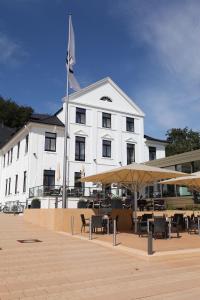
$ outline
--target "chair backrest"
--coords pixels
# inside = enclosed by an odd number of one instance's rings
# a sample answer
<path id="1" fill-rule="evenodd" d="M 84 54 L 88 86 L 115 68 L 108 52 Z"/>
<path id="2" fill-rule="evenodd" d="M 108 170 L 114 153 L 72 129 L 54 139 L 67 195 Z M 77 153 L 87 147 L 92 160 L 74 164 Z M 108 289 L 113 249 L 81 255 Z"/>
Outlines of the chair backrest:
<path id="1" fill-rule="evenodd" d="M 183 228 L 184 224 L 184 218 L 183 214 L 177 214 L 179 213 L 175 214 L 174 213 L 173 222 L 174 220 L 177 224 L 178 225 L 182 226 Z"/>
<path id="2" fill-rule="evenodd" d="M 102 226 L 102 220 L 103 222 L 102 216 L 92 216 L 92 220 L 91 218 L 92 223 L 92 227 L 101 228 Z"/>
<path id="3" fill-rule="evenodd" d="M 164 233 L 166 230 L 166 219 L 162 217 L 157 217 L 155 218 L 154 219 L 154 233 Z"/>
<path id="4" fill-rule="evenodd" d="M 142 221 L 147 221 L 148 219 L 152 219 L 153 218 L 153 214 L 143 214 L 142 217 Z"/>
<path id="5" fill-rule="evenodd" d="M 86 223 L 84 214 L 81 214 L 80 217 L 81 217 L 82 225 L 84 226 Z"/>

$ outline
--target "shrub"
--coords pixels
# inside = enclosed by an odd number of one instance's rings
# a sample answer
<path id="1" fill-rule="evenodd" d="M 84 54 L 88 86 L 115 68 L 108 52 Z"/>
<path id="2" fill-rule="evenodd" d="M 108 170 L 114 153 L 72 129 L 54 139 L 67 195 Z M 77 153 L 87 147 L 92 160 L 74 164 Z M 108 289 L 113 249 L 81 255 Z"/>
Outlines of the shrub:
<path id="1" fill-rule="evenodd" d="M 31 208 L 40 208 L 41 207 L 41 203 L 39 199 L 38 198 L 34 198 L 31 203 Z"/>
<path id="2" fill-rule="evenodd" d="M 84 200 L 79 200 L 77 204 L 77 208 L 87 208 L 87 202 Z"/>

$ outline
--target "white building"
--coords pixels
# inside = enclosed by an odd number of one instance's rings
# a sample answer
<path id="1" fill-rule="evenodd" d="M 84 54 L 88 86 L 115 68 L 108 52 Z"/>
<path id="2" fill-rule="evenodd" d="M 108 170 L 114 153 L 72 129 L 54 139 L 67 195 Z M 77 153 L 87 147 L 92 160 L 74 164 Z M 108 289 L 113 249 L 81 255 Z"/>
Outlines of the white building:
<path id="1" fill-rule="evenodd" d="M 69 130 L 68 147 L 67 184 L 69 187 L 80 186 L 78 180 L 83 174 L 88 175 L 92 174 L 131 163 L 135 161 L 139 163 L 152 159 L 165 157 L 165 150 L 166 142 L 149 137 L 144 135 L 144 114 L 140 108 L 108 77 L 77 92 L 70 95 L 68 108 L 69 114 L 68 126 Z M 65 105 L 54 116 L 40 115 L 34 115 L 25 126 L 15 133 L 0 149 L 0 202 L 14 201 L 18 200 L 25 201 L 31 196 L 43 197 L 50 187 L 57 185 L 59 189 L 62 184 L 62 169 L 64 142 L 64 125 Z M 90 183 L 85 186 L 91 186 Z"/>

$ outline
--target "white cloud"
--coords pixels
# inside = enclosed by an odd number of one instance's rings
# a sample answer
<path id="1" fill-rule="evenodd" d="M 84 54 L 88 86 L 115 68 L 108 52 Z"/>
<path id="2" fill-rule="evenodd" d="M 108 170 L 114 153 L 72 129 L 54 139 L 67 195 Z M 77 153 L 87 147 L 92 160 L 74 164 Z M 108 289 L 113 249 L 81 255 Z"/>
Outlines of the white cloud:
<path id="1" fill-rule="evenodd" d="M 0 64 L 3 64 L 11 66 L 15 66 L 20 64 L 27 55 L 27 54 L 22 48 L 19 43 L 16 42 L 12 40 L 7 36 L 4 34 L 0 33 Z"/>
<path id="2" fill-rule="evenodd" d="M 141 46 L 148 50 L 150 54 L 157 58 L 157 61 L 160 65 L 163 73 L 157 86 L 147 87 L 145 92 L 141 92 L 141 97 L 144 97 L 144 110 L 148 112 L 152 117 L 155 127 L 167 129 L 173 127 L 182 127 L 186 126 L 193 127 L 198 127 L 197 122 L 200 104 L 200 22 L 199 14 L 200 10 L 200 0 L 171 0 L 163 1 L 153 0 L 149 1 L 143 0 L 128 0 L 123 3 L 119 0 L 117 10 L 118 10 L 127 26 L 127 32 L 130 36 L 133 43 L 137 42 Z"/>

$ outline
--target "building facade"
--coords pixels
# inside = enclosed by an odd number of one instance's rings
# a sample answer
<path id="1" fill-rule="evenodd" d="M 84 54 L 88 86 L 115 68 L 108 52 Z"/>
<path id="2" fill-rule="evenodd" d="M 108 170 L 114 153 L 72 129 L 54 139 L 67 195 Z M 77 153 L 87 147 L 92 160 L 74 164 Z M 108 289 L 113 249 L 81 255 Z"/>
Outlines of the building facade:
<path id="1" fill-rule="evenodd" d="M 165 150 L 166 142 L 149 137 L 144 135 L 144 113 L 109 77 L 102 80 L 70 95 L 68 109 L 68 129 L 69 135 L 67 141 L 67 187 L 79 188 L 81 184 L 79 180 L 83 174 L 87 176 L 92 174 L 135 162 L 139 163 L 158 158 L 165 157 Z M 0 202 L 13 201 L 25 201 L 31 196 L 39 196 L 45 194 L 45 188 L 54 186 L 59 188 L 62 184 L 63 160 L 64 138 L 65 106 L 65 100 L 63 106 L 54 116 L 40 115 L 33 115 L 27 124 L 12 136 L 1 148 L 0 160 L 1 164 L 0 175 Z M 91 187 L 92 183 L 87 183 L 85 187 Z"/>

